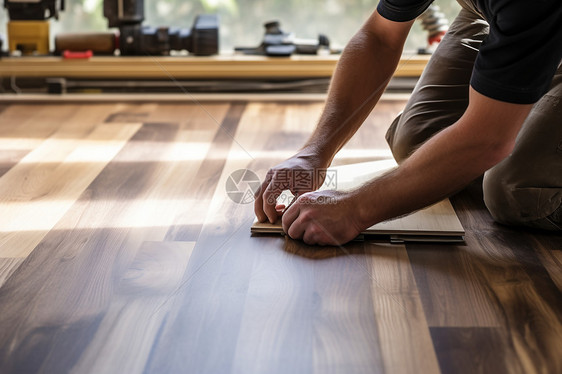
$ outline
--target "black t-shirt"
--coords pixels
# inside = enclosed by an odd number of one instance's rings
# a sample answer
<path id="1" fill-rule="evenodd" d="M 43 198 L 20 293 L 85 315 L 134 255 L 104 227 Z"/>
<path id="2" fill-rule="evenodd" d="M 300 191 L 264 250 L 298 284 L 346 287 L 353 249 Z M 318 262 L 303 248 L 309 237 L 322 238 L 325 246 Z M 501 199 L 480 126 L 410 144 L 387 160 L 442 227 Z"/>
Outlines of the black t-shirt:
<path id="1" fill-rule="evenodd" d="M 471 85 L 475 90 L 488 97 L 507 102 L 523 104 L 532 104 L 547 92 L 555 72 L 562 59 L 562 0 L 476 0 L 476 5 L 490 25 L 490 32 L 482 44 L 476 59 L 471 81 Z M 418 16 L 431 4 L 433 0 L 381 0 L 377 9 L 382 16 L 390 20 L 401 22 L 412 20 Z"/>

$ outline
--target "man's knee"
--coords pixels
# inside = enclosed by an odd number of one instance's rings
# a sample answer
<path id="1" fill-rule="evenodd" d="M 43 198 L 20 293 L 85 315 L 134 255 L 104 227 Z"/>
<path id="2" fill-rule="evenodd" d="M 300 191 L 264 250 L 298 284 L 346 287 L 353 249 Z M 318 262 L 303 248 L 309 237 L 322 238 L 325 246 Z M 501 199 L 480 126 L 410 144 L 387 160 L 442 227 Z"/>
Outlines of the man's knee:
<path id="1" fill-rule="evenodd" d="M 545 228 L 545 226 L 534 224 L 548 218 L 561 207 L 562 201 L 562 190 L 540 186 L 524 185 L 517 180 L 517 173 L 513 173 L 506 165 L 499 164 L 499 165 L 485 173 L 483 183 L 484 201 L 490 213 L 496 222 L 511 225 L 521 225 L 539 227 Z"/>
<path id="2" fill-rule="evenodd" d="M 393 121 L 386 134 L 386 138 L 395 159 L 400 163 L 406 159 L 428 140 L 436 134 L 457 121 L 463 114 L 469 101 L 459 92 L 463 90 L 458 87 L 446 90 L 442 87 L 436 91 L 433 85 L 418 87 L 416 93 L 414 93 L 404 111 Z M 457 97 L 453 100 L 446 100 L 442 97 Z"/>
<path id="3" fill-rule="evenodd" d="M 519 218 L 514 209 L 513 198 L 511 189 L 502 177 L 500 173 L 494 173 L 493 169 L 485 173 L 483 181 L 484 202 L 488 210 L 496 222 L 507 224 L 513 224 Z"/>
<path id="4" fill-rule="evenodd" d="M 386 134 L 386 139 L 389 145 L 395 160 L 400 163 L 406 159 L 427 139 L 420 134 L 420 127 L 412 123 L 403 117 L 402 112 L 392 123 Z"/>

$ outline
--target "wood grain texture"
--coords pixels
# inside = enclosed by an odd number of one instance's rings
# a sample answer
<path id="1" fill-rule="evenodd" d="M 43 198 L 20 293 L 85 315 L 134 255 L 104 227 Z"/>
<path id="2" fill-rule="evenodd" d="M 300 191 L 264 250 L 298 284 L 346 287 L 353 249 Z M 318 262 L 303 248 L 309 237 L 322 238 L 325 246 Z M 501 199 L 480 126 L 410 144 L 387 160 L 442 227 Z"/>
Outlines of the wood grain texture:
<path id="1" fill-rule="evenodd" d="M 562 289 L 562 244 L 557 236 L 553 235 L 541 235 L 543 236 L 533 238 L 533 245 L 540 259 L 540 263 L 543 264 L 553 282 L 559 290 Z"/>
<path id="2" fill-rule="evenodd" d="M 372 274 L 369 270 L 365 255 L 366 250 L 362 243 L 353 243 L 345 248 L 336 251 L 332 248 L 328 248 L 315 255 L 314 268 L 316 291 L 313 296 L 319 304 L 319 310 L 314 315 L 313 323 L 315 334 L 313 365 L 315 373 L 339 373 L 343 371 L 361 373 L 384 372 L 385 363 L 384 348 L 380 343 L 384 337 L 373 311 L 372 292 Z M 301 253 L 317 251 L 299 243 Z"/>
<path id="3" fill-rule="evenodd" d="M 409 244 L 408 249 L 408 254 L 424 307 L 425 313 L 429 326 L 434 327 L 442 326 L 457 327 L 494 327 L 499 325 L 498 310 L 495 309 L 495 304 L 488 292 L 486 284 L 481 277 L 479 270 L 474 263 L 475 257 L 472 252 L 472 247 L 446 244 L 434 245 L 421 245 Z M 455 273 L 451 273 L 451 269 L 455 269 Z"/>
<path id="4" fill-rule="evenodd" d="M 6 281 L 21 264 L 24 260 L 21 258 L 0 258 L 0 288 Z"/>
<path id="5" fill-rule="evenodd" d="M 140 128 L 140 124 L 128 124 L 126 125 L 101 125 L 90 128 L 91 132 L 81 139 L 66 141 L 67 133 L 63 130 L 56 133 L 23 158 L 20 162 L 6 173 L 0 181 L 0 208 L 3 213 L 0 219 L 0 241 L 2 245 L 0 256 L 9 257 L 26 257 L 72 205 L 105 166 L 124 145 L 131 136 Z M 14 186 L 20 187 L 14 190 Z"/>
<path id="6" fill-rule="evenodd" d="M 374 310 L 381 341 L 388 342 L 382 345 L 382 357 L 385 367 L 385 372 L 402 373 L 422 372 L 427 373 L 438 373 L 439 369 L 428 326 L 418 290 L 405 247 L 376 244 L 367 244 L 366 249 L 369 254 L 367 259 L 370 272 Z M 413 340 L 417 344 L 410 344 Z"/>
<path id="7" fill-rule="evenodd" d="M 562 373 L 562 307 L 560 255 L 562 235 L 495 225 L 483 205 L 481 187 L 476 183 L 450 199 L 466 231 L 465 244 L 427 244 L 383 245 L 368 240 L 339 247 L 312 247 L 285 237 L 252 236 L 247 232 L 254 218 L 251 204 L 237 204 L 226 195 L 226 180 L 233 171 L 246 168 L 263 177 L 270 166 L 290 156 L 306 140 L 322 109 L 322 103 L 225 102 L 185 103 L 8 106 L 0 114 L 0 144 L 5 148 L 0 200 L 10 208 L 2 212 L 15 217 L 21 206 L 19 221 L 3 220 L 1 235 L 21 239 L 0 242 L 0 253 L 11 253 L 21 245 L 20 257 L 0 257 L 0 358 L 0 373 L 246 373 L 251 372 L 290 373 L 439 373 Z M 387 125 L 404 103 L 383 101 L 367 120 L 358 137 L 336 156 L 335 164 L 388 160 L 390 156 L 382 138 Z M 114 141 L 129 126 L 131 136 Z M 55 203 L 67 204 L 63 213 Z M 27 237 L 39 242 L 30 246 Z"/>
<path id="8" fill-rule="evenodd" d="M 247 230 L 253 219 L 253 213 L 247 205 L 238 204 L 228 198 L 225 188 L 226 179 L 235 170 L 247 168 L 261 172 L 283 156 L 275 152 L 288 147 L 283 131 L 286 108 L 271 104 L 250 104 L 245 108 L 233 137 L 242 141 L 228 143 L 225 155 L 226 159 L 207 211 L 206 217 L 202 217 L 203 226 L 181 289 L 176 298 L 167 323 L 162 332 L 161 344 L 156 347 L 147 369 L 148 373 L 161 371 L 226 372 L 234 371 L 234 359 L 236 355 L 238 338 L 244 313 L 246 296 L 252 274 L 254 259 L 264 245 L 276 243 L 268 238 L 256 240 L 248 235 Z M 267 150 L 273 151 L 274 159 L 255 157 Z M 182 346 L 181 350 L 166 349 L 172 345 Z M 220 347 L 212 342 L 222 341 Z M 254 131 L 257 123 L 261 131 Z M 206 289 L 204 293 L 197 290 Z"/>
<path id="9" fill-rule="evenodd" d="M 512 361 L 506 351 L 496 352 L 494 347 L 506 344 L 505 338 L 500 329 L 494 328 L 471 327 L 459 328 L 451 328 L 435 327 L 431 329 L 431 334 L 438 357 L 441 370 L 444 373 L 515 373 L 522 372 L 520 367 L 518 367 L 517 362 Z"/>
<path id="10" fill-rule="evenodd" d="M 41 305 L 46 303 L 50 307 L 36 308 L 24 308 L 28 312 L 20 315 L 23 324 L 9 323 L 18 315 L 11 313 L 2 314 L 2 333 L 9 334 L 17 331 L 8 351 L 2 349 L 2 371 L 41 370 L 59 372 L 75 365 L 86 346 L 93 338 L 111 301 L 113 289 L 143 241 L 162 241 L 175 216 L 189 207 L 177 202 L 186 184 L 192 179 L 201 161 L 173 162 L 166 161 L 176 152 L 173 140 L 178 138 L 178 145 L 184 144 L 180 140 L 191 137 L 190 130 L 178 131 L 181 126 L 166 124 L 145 124 L 88 188 L 79 200 L 27 259 L 27 266 L 2 288 L 6 295 L 23 292 L 17 284 L 26 284 L 27 305 Z M 61 327 L 66 334 L 33 335 L 34 331 L 47 321 L 54 331 Z M 66 281 L 73 274 L 84 274 L 79 283 L 70 283 Z M 31 355 L 27 349 L 29 343 L 38 348 Z M 61 314 L 57 305 L 67 304 Z M 45 272 L 33 272 L 36 267 L 44 268 Z M 17 359 L 23 355 L 28 358 L 23 361 Z M 56 258 L 51 256 L 53 249 L 57 254 Z M 19 308 L 14 305 L 13 313 Z M 69 349 L 70 341 L 74 342 Z"/>
<path id="11" fill-rule="evenodd" d="M 144 242 L 118 284 L 107 310 L 92 340 L 71 371 L 77 373 L 91 372 L 104 373 L 139 373 L 143 371 L 160 328 L 166 317 L 171 305 L 170 301 L 179 286 L 195 243 L 191 242 Z"/>

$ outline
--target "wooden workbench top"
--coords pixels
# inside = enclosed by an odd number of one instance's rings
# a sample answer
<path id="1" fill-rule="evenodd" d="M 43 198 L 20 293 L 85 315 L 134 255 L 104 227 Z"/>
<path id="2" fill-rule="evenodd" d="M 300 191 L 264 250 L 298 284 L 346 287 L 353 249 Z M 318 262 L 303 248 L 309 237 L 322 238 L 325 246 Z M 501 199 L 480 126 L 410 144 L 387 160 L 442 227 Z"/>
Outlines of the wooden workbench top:
<path id="1" fill-rule="evenodd" d="M 268 57 L 225 54 L 211 57 L 178 56 L 168 57 L 116 57 L 110 56 L 68 60 L 56 56 L 38 57 L 8 57 L 0 60 L 0 77 L 30 77 L 45 78 L 49 77 L 70 78 L 150 78 L 154 79 L 169 78 L 185 79 L 202 78 L 206 79 L 215 78 L 293 78 L 330 77 L 340 56 L 295 56 L 287 58 L 272 58 Z M 403 56 L 394 76 L 419 76 L 428 61 L 428 56 L 411 54 Z"/>

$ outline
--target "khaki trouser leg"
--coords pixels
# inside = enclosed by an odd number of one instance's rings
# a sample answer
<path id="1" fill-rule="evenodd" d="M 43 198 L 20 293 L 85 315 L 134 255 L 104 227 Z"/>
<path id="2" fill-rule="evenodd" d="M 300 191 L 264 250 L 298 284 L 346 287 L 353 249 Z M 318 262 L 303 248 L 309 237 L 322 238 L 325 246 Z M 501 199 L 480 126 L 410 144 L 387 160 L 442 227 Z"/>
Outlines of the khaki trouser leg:
<path id="1" fill-rule="evenodd" d="M 417 84 L 404 110 L 394 121 L 387 132 L 386 137 L 395 158 L 399 162 L 403 161 L 428 139 L 441 130 L 457 121 L 464 113 L 468 105 L 468 97 L 470 80 L 474 63 L 480 44 L 488 33 L 488 24 L 480 18 L 477 14 L 463 8 L 451 25 L 448 32 L 433 54 Z"/>
<path id="2" fill-rule="evenodd" d="M 562 223 L 562 71 L 559 67 L 550 90 L 535 106 L 525 122 L 519 135 L 512 155 L 487 172 L 484 179 L 484 196 L 486 205 L 495 219 L 505 224 L 525 225 L 560 231 Z M 399 162 L 404 160 L 429 138 L 461 117 L 467 107 L 470 78 L 479 46 L 488 33 L 488 26 L 470 1 L 459 1 L 463 8 L 451 26 L 449 31 L 430 60 L 403 112 L 391 124 L 386 137 L 395 158 Z"/>
<path id="3" fill-rule="evenodd" d="M 524 225 L 552 230 L 562 230 L 562 65 L 554 77 L 550 90 L 535 105 L 522 127 L 517 139 L 515 147 L 511 155 L 500 163 L 485 173 L 484 180 L 484 198 L 486 205 L 496 221 L 507 224 Z"/>

